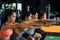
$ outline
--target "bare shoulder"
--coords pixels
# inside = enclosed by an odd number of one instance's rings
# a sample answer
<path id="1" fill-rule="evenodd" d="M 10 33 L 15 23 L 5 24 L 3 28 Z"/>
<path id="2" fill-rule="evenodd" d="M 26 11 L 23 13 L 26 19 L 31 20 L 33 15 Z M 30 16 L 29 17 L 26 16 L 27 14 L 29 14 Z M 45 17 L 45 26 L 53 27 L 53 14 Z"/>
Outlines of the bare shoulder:
<path id="1" fill-rule="evenodd" d="M 12 29 L 17 28 L 16 24 L 18 23 L 15 23 L 11 24 L 5 23 L 1 26 L 1 30 L 4 29 Z"/>
<path id="2" fill-rule="evenodd" d="M 2 31 L 6 29 L 6 24 L 4 24 L 6 23 L 2 24 L 1 28 L 1 32 Z"/>

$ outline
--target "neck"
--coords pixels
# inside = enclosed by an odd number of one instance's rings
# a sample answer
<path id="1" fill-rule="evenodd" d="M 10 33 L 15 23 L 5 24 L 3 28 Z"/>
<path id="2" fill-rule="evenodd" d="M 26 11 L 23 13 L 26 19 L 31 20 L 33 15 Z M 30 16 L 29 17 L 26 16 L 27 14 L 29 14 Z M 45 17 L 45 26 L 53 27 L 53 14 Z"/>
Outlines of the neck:
<path id="1" fill-rule="evenodd" d="M 14 23 L 10 21 L 6 21 L 10 24 L 12 24 Z"/>
<path id="2" fill-rule="evenodd" d="M 29 18 L 26 18 L 25 21 L 30 21 Z"/>

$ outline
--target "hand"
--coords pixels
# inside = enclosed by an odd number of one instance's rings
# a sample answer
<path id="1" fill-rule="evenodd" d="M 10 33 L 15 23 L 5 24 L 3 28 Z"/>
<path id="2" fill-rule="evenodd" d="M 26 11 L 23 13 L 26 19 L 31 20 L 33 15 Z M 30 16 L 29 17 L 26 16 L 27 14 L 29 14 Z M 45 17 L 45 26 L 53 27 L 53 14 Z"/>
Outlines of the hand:
<path id="1" fill-rule="evenodd" d="M 35 33 L 34 37 L 39 38 L 41 38 L 42 37 L 40 33 Z"/>

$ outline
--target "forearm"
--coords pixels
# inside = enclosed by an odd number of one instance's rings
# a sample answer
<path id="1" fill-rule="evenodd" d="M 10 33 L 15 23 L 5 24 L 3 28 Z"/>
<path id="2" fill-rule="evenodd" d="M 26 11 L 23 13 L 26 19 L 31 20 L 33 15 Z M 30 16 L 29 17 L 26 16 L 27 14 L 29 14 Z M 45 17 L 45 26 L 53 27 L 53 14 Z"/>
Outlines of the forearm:
<path id="1" fill-rule="evenodd" d="M 29 24 L 30 23 L 25 24 L 27 23 L 20 23 L 16 26 L 18 26 L 18 28 L 32 28 L 34 27 Z"/>
<path id="2" fill-rule="evenodd" d="M 23 29 L 26 28 L 31 28 L 36 29 L 37 28 L 41 28 L 41 26 L 33 25 L 20 25 L 20 27 L 18 27 Z"/>
<path id="3" fill-rule="evenodd" d="M 16 29 L 18 27 L 14 25 L 2 25 L 1 27 L 1 31 L 3 31 L 7 29 Z"/>

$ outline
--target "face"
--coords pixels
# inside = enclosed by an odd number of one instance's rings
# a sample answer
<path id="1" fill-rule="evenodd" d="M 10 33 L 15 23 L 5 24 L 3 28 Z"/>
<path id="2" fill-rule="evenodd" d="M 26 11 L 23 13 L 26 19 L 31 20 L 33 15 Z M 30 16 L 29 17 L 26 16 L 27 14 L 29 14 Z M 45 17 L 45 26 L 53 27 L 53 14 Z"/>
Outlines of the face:
<path id="1" fill-rule="evenodd" d="M 8 21 L 13 22 L 15 22 L 16 18 L 16 13 L 14 11 L 12 15 L 8 17 Z"/>
<path id="2" fill-rule="evenodd" d="M 34 14 L 36 15 L 32 15 L 32 19 L 38 19 L 38 13 Z"/>
<path id="3" fill-rule="evenodd" d="M 35 16 L 36 19 L 38 19 L 38 13 L 36 13 Z"/>
<path id="4" fill-rule="evenodd" d="M 29 16 L 24 19 L 31 20 L 32 18 L 32 14 L 29 15 Z"/>
<path id="5" fill-rule="evenodd" d="M 30 14 L 29 19 L 30 21 L 32 18 L 32 14 Z"/>
<path id="6" fill-rule="evenodd" d="M 43 14 L 42 19 L 46 19 L 46 13 L 44 13 L 44 16 Z"/>

